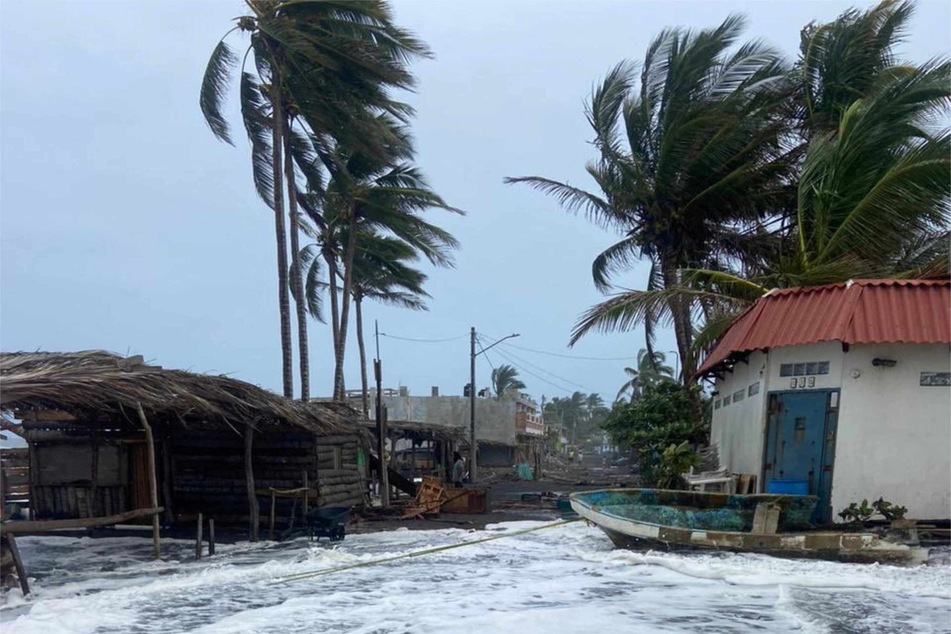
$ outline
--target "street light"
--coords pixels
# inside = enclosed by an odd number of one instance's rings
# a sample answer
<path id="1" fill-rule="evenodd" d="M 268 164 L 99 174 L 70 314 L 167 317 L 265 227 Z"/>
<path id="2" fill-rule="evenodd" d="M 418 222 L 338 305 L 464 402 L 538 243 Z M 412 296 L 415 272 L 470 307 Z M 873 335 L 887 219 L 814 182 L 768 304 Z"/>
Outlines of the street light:
<path id="1" fill-rule="evenodd" d="M 469 479 L 470 483 L 475 483 L 476 479 L 477 463 L 476 455 L 477 453 L 477 445 L 475 427 L 475 400 L 476 394 L 475 371 L 475 362 L 477 354 L 475 350 L 476 346 L 476 330 L 471 326 L 470 367 L 470 461 Z M 501 342 L 521 335 L 514 333 L 501 339 L 482 349 L 478 354 L 482 354 L 488 350 Z"/>

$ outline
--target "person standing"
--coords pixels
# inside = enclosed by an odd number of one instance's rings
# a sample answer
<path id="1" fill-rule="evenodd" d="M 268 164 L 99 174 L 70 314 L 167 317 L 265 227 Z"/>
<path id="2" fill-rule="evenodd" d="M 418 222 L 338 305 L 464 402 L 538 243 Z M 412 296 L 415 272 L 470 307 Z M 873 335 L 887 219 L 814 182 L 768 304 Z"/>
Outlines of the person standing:
<path id="1" fill-rule="evenodd" d="M 465 466 L 464 460 L 459 452 L 454 452 L 453 457 L 454 461 L 451 472 L 451 478 L 454 487 L 459 488 L 463 487 L 463 482 Z"/>

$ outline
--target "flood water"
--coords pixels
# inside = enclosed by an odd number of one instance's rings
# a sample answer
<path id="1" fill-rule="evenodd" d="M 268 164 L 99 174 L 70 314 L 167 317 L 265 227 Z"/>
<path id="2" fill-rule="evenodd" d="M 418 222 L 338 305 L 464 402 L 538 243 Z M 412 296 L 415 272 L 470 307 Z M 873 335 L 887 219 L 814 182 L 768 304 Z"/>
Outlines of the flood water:
<path id="1" fill-rule="evenodd" d="M 312 544 L 305 539 L 284 543 L 220 546 L 217 556 L 194 562 L 194 544 L 184 541 L 164 542 L 165 561 L 149 562 L 150 540 L 138 537 L 92 538 L 36 537 L 17 540 L 33 580 L 34 598 L 25 602 L 16 590 L 6 592 L 0 612 L 3 633 L 180 632 L 351 632 L 369 634 L 500 632 L 554 634 L 565 632 L 643 633 L 668 632 L 738 633 L 759 632 L 898 633 L 951 632 L 951 567 L 946 549 L 925 566 L 906 568 L 785 560 L 756 555 L 639 553 L 616 550 L 599 530 L 579 522 L 456 549 L 289 582 L 280 582 L 280 577 L 313 570 L 333 568 L 532 527 L 543 522 L 509 522 L 475 532 L 459 529 L 389 532 L 348 536 L 344 542 Z"/>

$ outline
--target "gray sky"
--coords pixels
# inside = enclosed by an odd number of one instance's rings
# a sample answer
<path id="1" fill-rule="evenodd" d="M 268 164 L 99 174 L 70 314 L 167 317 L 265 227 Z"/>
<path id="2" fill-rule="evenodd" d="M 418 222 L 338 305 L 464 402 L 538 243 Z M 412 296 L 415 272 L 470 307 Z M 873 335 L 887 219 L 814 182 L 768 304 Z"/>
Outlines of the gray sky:
<path id="1" fill-rule="evenodd" d="M 216 141 L 198 110 L 198 88 L 209 53 L 244 7 L 237 1 L 60 2 L 3 0 L 0 12 L 0 346 L 4 351 L 102 349 L 142 355 L 164 366 L 228 374 L 279 391 L 280 363 L 272 218 L 251 187 L 248 145 L 238 129 L 236 149 Z M 508 344 L 570 356 L 633 357 L 643 344 L 643 332 L 590 336 L 572 349 L 565 348 L 577 315 L 600 298 L 590 280 L 590 260 L 615 237 L 559 210 L 553 201 L 525 187 L 503 186 L 502 177 L 535 174 L 590 186 L 582 167 L 593 154 L 582 105 L 593 84 L 622 58 L 640 60 L 651 37 L 667 26 L 713 26 L 733 11 L 748 15 L 748 37 L 761 38 L 793 56 L 801 27 L 812 20 L 831 20 L 852 2 L 651 2 L 595 1 L 429 2 L 405 0 L 394 3 L 398 22 L 429 43 L 437 58 L 416 65 L 420 89 L 410 100 L 419 110 L 414 127 L 421 167 L 446 201 L 469 212 L 465 218 L 436 218 L 464 244 L 455 270 L 433 271 L 428 288 L 434 297 L 428 314 L 367 305 L 368 345 L 375 317 L 382 332 L 409 338 L 456 339 L 435 344 L 381 338 L 386 386 L 408 385 L 413 394 L 428 394 L 431 384 L 457 395 L 468 380 L 468 328 L 473 325 L 488 338 L 519 332 L 521 336 L 486 353 L 492 365 L 514 361 L 535 398 L 561 396 L 573 390 L 595 391 L 612 400 L 629 362 L 573 359 L 510 348 Z M 947 0 L 920 1 L 904 53 L 916 62 L 948 53 L 951 12 Z M 329 327 L 311 322 L 312 392 L 318 396 L 331 392 L 332 362 Z M 347 367 L 347 388 L 360 387 L 355 338 Z M 620 282 L 643 288 L 645 268 L 636 268 Z M 488 385 L 490 365 L 480 356 L 478 385 Z M 659 350 L 674 350 L 673 336 L 663 333 Z"/>

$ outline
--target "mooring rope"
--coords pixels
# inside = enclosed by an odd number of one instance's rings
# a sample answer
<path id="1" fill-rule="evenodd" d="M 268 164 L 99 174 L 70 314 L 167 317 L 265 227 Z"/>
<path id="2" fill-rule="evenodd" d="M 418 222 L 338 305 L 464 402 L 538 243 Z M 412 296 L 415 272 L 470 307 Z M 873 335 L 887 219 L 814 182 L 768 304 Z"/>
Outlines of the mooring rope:
<path id="1" fill-rule="evenodd" d="M 425 549 L 399 555 L 319 570 L 293 574 L 269 581 L 270 585 L 278 584 L 340 572 L 357 568 L 388 563 L 402 559 L 413 558 L 453 549 L 529 533 L 537 531 L 566 525 L 580 520 L 582 518 L 575 518 L 551 523 L 526 529 L 519 530 L 470 541 Z"/>

